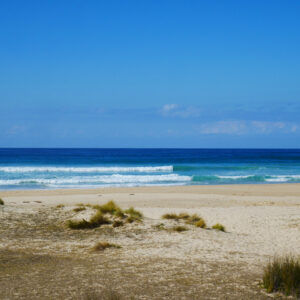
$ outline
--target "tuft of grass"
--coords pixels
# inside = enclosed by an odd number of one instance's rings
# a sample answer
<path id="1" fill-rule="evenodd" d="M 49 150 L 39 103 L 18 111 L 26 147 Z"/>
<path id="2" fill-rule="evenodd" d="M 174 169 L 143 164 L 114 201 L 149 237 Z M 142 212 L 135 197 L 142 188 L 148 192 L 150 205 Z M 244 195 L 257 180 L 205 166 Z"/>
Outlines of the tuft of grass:
<path id="1" fill-rule="evenodd" d="M 204 220 L 205 219 L 199 218 L 201 219 L 194 223 L 195 226 L 201 228 L 206 228 L 206 224 Z"/>
<path id="2" fill-rule="evenodd" d="M 66 207 L 62 204 L 60 204 L 55 207 L 57 208 L 61 208 Z"/>
<path id="3" fill-rule="evenodd" d="M 165 228 L 165 224 L 161 223 L 159 224 L 153 225 L 152 227 L 158 230 L 164 230 Z"/>
<path id="4" fill-rule="evenodd" d="M 143 214 L 140 212 L 136 210 L 132 207 L 131 207 L 123 212 L 125 212 L 125 213 L 129 215 L 126 221 L 129 223 L 131 223 L 135 221 L 141 221 L 143 217 Z"/>
<path id="5" fill-rule="evenodd" d="M 0 205 L 4 205 L 4 201 L 0 198 Z"/>
<path id="6" fill-rule="evenodd" d="M 175 226 L 171 228 L 173 231 L 180 232 L 186 231 L 189 229 L 187 227 L 183 226 Z"/>
<path id="7" fill-rule="evenodd" d="M 116 244 L 108 243 L 110 242 L 102 241 L 104 242 L 99 242 L 91 249 L 94 251 L 102 251 L 108 248 L 121 248 L 121 246 Z"/>
<path id="8" fill-rule="evenodd" d="M 87 207 L 81 206 L 80 207 L 74 208 L 73 211 L 75 212 L 79 212 L 87 209 L 85 208 Z"/>
<path id="9" fill-rule="evenodd" d="M 120 207 L 115 204 L 114 201 L 110 201 L 105 204 L 97 207 L 97 209 L 103 213 L 104 214 L 108 213 L 109 214 L 113 215 L 114 214 L 118 211 L 121 211 Z"/>
<path id="10" fill-rule="evenodd" d="M 123 221 L 119 220 L 115 220 L 112 225 L 114 228 L 117 227 L 119 227 L 124 225 Z"/>
<path id="11" fill-rule="evenodd" d="M 168 213 L 161 216 L 163 217 L 161 218 L 166 219 L 177 220 L 181 219 L 178 217 L 180 216 L 174 213 Z"/>
<path id="12" fill-rule="evenodd" d="M 196 223 L 202 220 L 204 221 L 201 217 L 196 214 L 194 214 L 190 216 L 186 219 L 185 223 L 188 224 L 192 225 L 196 225 Z"/>
<path id="13" fill-rule="evenodd" d="M 102 225 L 111 223 L 110 220 L 103 215 L 102 212 L 98 211 L 95 215 L 91 217 L 90 221 L 85 221 L 87 220 L 83 219 L 79 221 L 68 220 L 67 223 L 67 227 L 69 227 L 71 229 L 91 229 L 99 227 Z"/>
<path id="14" fill-rule="evenodd" d="M 212 228 L 220 231 L 225 232 L 226 230 L 224 226 L 222 224 L 218 223 L 214 225 L 213 224 Z"/>
<path id="15" fill-rule="evenodd" d="M 263 286 L 269 293 L 274 292 L 282 292 L 288 295 L 296 295 L 296 297 L 300 297 L 300 258 L 296 258 L 289 256 L 283 257 L 276 257 L 271 261 L 267 265 L 264 270 L 263 279 Z"/>

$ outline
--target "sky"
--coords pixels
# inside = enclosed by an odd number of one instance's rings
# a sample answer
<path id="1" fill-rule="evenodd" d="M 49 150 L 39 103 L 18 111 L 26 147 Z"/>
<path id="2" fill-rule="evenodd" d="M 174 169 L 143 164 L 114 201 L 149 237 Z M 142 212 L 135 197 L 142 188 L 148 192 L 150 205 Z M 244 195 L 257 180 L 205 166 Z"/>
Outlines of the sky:
<path id="1" fill-rule="evenodd" d="M 300 1 L 255 0 L 247 1 L 211 1 L 174 0 L 124 1 L 26 0 L 0 1 L 0 147 L 165 147 L 188 148 L 300 148 Z"/>

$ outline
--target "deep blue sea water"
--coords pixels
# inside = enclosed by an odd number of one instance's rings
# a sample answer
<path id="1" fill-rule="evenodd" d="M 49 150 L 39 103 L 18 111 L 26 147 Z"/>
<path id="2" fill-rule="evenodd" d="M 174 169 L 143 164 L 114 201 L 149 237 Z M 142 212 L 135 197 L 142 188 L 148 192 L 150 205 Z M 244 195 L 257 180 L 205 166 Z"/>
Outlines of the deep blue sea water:
<path id="1" fill-rule="evenodd" d="M 66 188 L 89 188 L 113 186 L 179 185 L 237 184 L 256 183 L 289 183 L 300 182 L 300 149 L 287 149 L 283 150 L 271 149 L 0 149 L 0 189 L 43 189 Z"/>

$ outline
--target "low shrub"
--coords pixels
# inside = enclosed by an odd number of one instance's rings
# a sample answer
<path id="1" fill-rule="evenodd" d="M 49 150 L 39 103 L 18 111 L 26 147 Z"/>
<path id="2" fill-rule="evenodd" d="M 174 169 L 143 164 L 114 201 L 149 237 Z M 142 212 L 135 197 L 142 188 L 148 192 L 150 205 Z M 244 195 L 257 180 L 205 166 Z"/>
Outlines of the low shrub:
<path id="1" fill-rule="evenodd" d="M 81 206 L 80 207 L 74 208 L 73 211 L 75 212 L 79 212 L 87 209 L 85 208 L 87 207 Z"/>
<path id="2" fill-rule="evenodd" d="M 205 219 L 199 218 L 201 219 L 194 223 L 195 226 L 201 228 L 206 228 L 206 224 L 204 220 Z"/>
<path id="3" fill-rule="evenodd" d="M 119 227 L 124 225 L 123 221 L 120 220 L 116 220 L 114 221 L 112 226 L 115 228 L 115 227 Z"/>
<path id="4" fill-rule="evenodd" d="M 276 257 L 265 267 L 263 277 L 263 285 L 269 293 L 274 292 L 282 292 L 288 295 L 292 294 L 297 296 L 295 297 L 300 297 L 300 258 L 296 258 L 289 256 L 285 257 Z"/>
<path id="5" fill-rule="evenodd" d="M 99 227 L 102 225 L 111 223 L 109 219 L 104 216 L 99 210 L 95 215 L 91 217 L 90 221 L 87 221 L 84 219 L 78 221 L 70 220 L 67 221 L 67 226 L 71 229 L 91 229 Z"/>
<path id="6" fill-rule="evenodd" d="M 222 224 L 218 223 L 214 225 L 213 224 L 212 228 L 220 231 L 225 232 L 225 228 Z"/>
<path id="7" fill-rule="evenodd" d="M 181 232 L 189 230 L 188 229 L 188 228 L 184 226 L 175 226 L 171 228 L 173 229 L 172 230 L 177 232 Z"/>
<path id="8" fill-rule="evenodd" d="M 125 212 L 125 213 L 130 215 L 132 217 L 136 219 L 141 219 L 143 218 L 143 214 L 140 212 L 136 210 L 132 207 L 131 207 L 123 212 Z"/>
<path id="9" fill-rule="evenodd" d="M 168 214 L 165 214 L 161 217 L 164 219 L 179 220 L 180 218 L 178 217 L 180 216 L 174 213 L 166 213 Z"/>
<path id="10" fill-rule="evenodd" d="M 4 205 L 4 201 L 0 198 L 0 205 Z"/>
<path id="11" fill-rule="evenodd" d="M 190 216 L 189 215 L 185 222 L 187 224 L 194 225 L 198 222 L 202 220 L 204 221 L 201 217 L 196 214 L 194 214 Z"/>
<path id="12" fill-rule="evenodd" d="M 104 242 L 99 242 L 91 249 L 94 251 L 102 251 L 108 248 L 121 248 L 121 246 L 116 244 L 108 243 L 110 242 L 102 241 Z"/>
<path id="13" fill-rule="evenodd" d="M 121 211 L 120 207 L 115 204 L 114 201 L 110 201 L 105 204 L 97 207 L 97 209 L 103 213 L 104 214 L 108 213 L 112 215 L 116 213 L 117 211 Z"/>

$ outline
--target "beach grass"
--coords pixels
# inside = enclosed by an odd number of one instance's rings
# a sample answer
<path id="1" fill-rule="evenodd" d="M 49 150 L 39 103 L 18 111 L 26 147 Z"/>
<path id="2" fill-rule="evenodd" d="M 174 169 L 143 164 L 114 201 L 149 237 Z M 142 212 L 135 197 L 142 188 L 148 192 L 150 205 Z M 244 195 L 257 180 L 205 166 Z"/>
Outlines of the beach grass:
<path id="1" fill-rule="evenodd" d="M 184 226 L 175 226 L 171 228 L 172 231 L 179 232 L 183 232 L 188 230 L 188 228 Z"/>
<path id="2" fill-rule="evenodd" d="M 108 248 L 121 248 L 121 246 L 116 244 L 111 243 L 104 241 L 100 242 L 99 242 L 91 249 L 94 251 L 102 251 Z"/>
<path id="3" fill-rule="evenodd" d="M 201 219 L 194 223 L 194 224 L 196 227 L 203 228 L 203 229 L 206 228 L 206 221 L 205 223 L 204 219 L 201 218 Z"/>
<path id="4" fill-rule="evenodd" d="M 108 218 L 103 215 L 101 211 L 98 211 L 94 216 L 93 215 L 89 221 L 88 221 L 84 219 L 78 221 L 76 220 L 68 220 L 67 223 L 67 227 L 71 229 L 91 229 L 99 227 L 102 225 L 106 224 L 110 224 L 111 222 Z"/>
<path id="5" fill-rule="evenodd" d="M 83 206 L 79 206 L 81 207 L 77 207 L 73 209 L 74 212 L 78 212 L 86 210 L 87 209 Z"/>
<path id="6" fill-rule="evenodd" d="M 224 232 L 226 231 L 225 226 L 221 225 L 223 224 L 217 223 L 216 224 L 212 226 L 212 229 L 218 230 Z"/>
<path id="7" fill-rule="evenodd" d="M 4 205 L 4 201 L 0 198 L 0 205 Z"/>
<path id="8" fill-rule="evenodd" d="M 264 270 L 263 279 L 263 286 L 269 293 L 274 292 L 282 292 L 288 295 L 295 295 L 296 297 L 300 297 L 300 258 L 296 258 L 291 256 L 286 256 L 284 257 L 276 257 L 271 261 L 267 265 Z"/>

